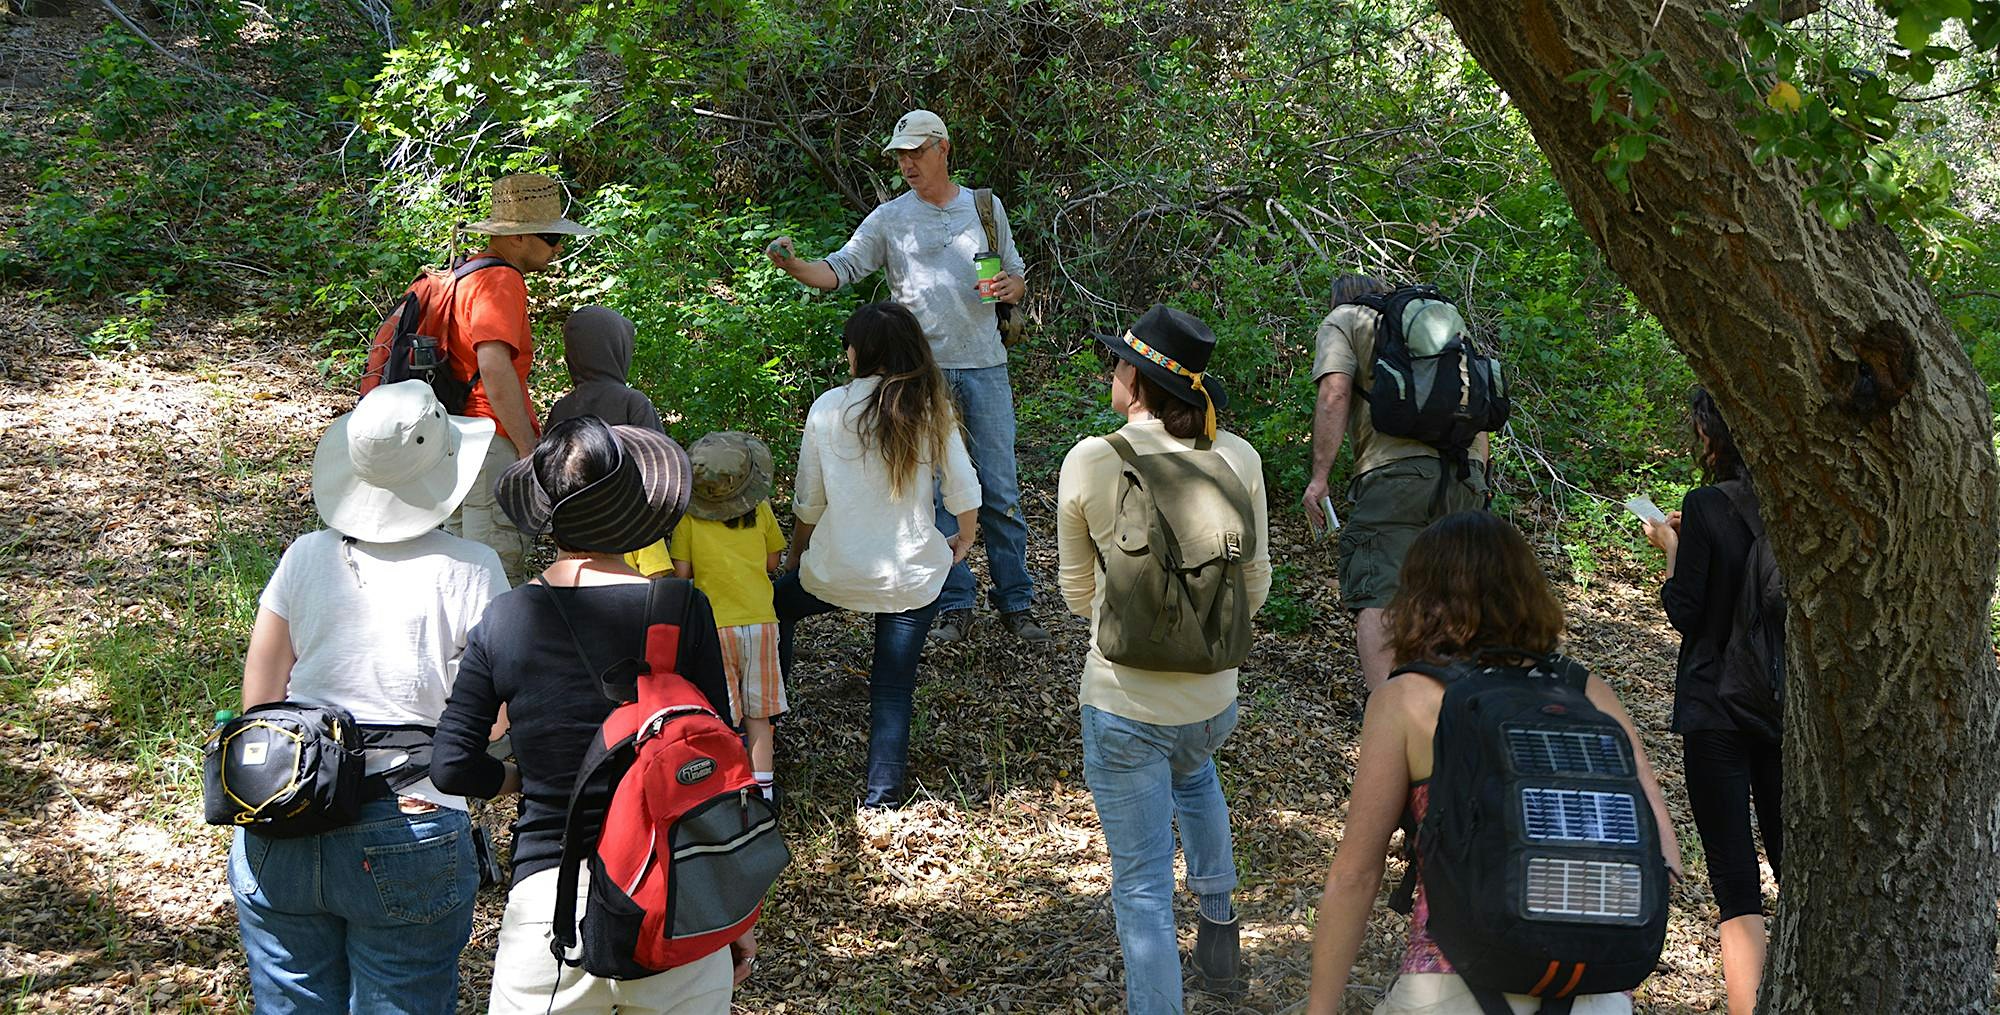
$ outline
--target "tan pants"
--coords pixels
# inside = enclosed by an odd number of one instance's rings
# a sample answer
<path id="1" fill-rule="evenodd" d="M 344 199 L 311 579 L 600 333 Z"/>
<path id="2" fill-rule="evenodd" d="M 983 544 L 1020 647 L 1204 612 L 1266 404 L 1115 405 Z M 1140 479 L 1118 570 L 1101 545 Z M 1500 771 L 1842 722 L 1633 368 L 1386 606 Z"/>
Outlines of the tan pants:
<path id="1" fill-rule="evenodd" d="M 500 508 L 493 492 L 493 485 L 503 471 L 517 459 L 512 441 L 496 436 L 490 443 L 473 487 L 459 507 L 445 522 L 446 531 L 492 548 L 500 558 L 510 585 L 520 586 L 526 578 L 526 562 L 531 540 L 519 531 Z"/>
<path id="2" fill-rule="evenodd" d="M 499 933 L 488 1015 L 544 1015 L 547 1011 L 631 1015 L 729 1015 L 733 980 L 731 950 L 726 946 L 693 963 L 640 979 L 620 981 L 592 976 L 578 967 L 560 965 L 550 952 L 558 870 L 550 868 L 532 874 L 511 889 Z M 588 871 L 580 874 L 578 914 L 583 912 L 588 889 Z"/>
<path id="3" fill-rule="evenodd" d="M 1459 975 L 1444 973 L 1405 973 L 1400 975 L 1382 1002 L 1373 1009 L 1374 1015 L 1482 1015 L 1482 1010 Z M 1630 998 L 1622 993 L 1577 996 L 1572 1011 L 1573 1015 L 1629 1015 L 1633 1010 Z M 1529 1015 L 1539 1010 L 1542 1000 L 1524 995 L 1508 994 L 1502 996 L 1517 1015 Z"/>

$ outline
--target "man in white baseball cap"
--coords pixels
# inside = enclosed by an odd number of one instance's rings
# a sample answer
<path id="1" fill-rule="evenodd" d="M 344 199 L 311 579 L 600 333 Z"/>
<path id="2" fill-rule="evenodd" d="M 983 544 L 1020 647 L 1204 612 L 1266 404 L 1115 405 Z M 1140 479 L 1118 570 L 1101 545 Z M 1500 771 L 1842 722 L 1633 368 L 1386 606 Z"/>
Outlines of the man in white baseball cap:
<path id="1" fill-rule="evenodd" d="M 799 259 L 789 236 L 773 241 L 765 250 L 773 263 L 804 284 L 828 291 L 852 284 L 882 269 L 894 300 L 914 312 L 957 399 L 983 492 L 979 518 L 993 584 L 989 597 L 1007 630 L 1029 642 L 1045 642 L 1050 636 L 1031 616 L 1034 586 L 1025 564 L 1028 531 L 1021 509 L 1015 458 L 1015 416 L 997 307 L 1001 304 L 1018 305 L 1026 295 L 1025 267 L 1013 239 L 1005 210 L 996 195 L 959 186 L 950 176 L 950 135 L 942 118 L 930 110 L 913 109 L 897 120 L 881 151 L 894 160 L 909 190 L 872 210 L 843 247 L 817 262 Z M 940 598 L 938 620 L 929 634 L 941 642 L 962 640 L 969 630 L 977 586 L 963 561 L 953 566 Z M 1001 270 L 982 281 L 976 261 L 981 254 L 997 255 Z M 946 534 L 956 533 L 956 519 L 939 506 L 936 522 Z M 993 223 L 991 243 L 982 212 L 984 204 Z"/>

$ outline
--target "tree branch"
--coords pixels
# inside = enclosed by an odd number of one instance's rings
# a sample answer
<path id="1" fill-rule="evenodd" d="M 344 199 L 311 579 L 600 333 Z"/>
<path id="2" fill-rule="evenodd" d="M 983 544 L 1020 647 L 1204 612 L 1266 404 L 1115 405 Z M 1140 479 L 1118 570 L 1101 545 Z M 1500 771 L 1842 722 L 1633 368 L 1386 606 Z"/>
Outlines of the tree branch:
<path id="1" fill-rule="evenodd" d="M 168 49 L 146 32 L 130 17 L 111 0 L 99 0 L 100 4 L 140 39 L 162 55 L 213 81 L 248 93 L 268 102 L 276 101 L 272 97 L 231 79 L 222 76 L 179 54 Z"/>

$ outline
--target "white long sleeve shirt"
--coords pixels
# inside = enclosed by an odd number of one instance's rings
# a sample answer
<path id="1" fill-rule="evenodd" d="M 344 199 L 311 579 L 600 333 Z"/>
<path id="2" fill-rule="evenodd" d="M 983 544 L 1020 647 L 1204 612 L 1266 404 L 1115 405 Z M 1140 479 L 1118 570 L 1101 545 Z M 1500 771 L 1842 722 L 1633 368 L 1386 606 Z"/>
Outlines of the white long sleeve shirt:
<path id="1" fill-rule="evenodd" d="M 805 590 L 829 604 L 861 612 L 898 613 L 926 606 L 939 596 L 952 562 L 951 549 L 935 521 L 932 493 L 942 486 L 944 507 L 953 515 L 977 509 L 982 493 L 970 457 L 955 426 L 941 461 L 924 461 L 900 495 L 892 495 L 888 463 L 879 451 L 864 448 L 857 420 L 881 378 L 868 376 L 827 392 L 816 400 L 809 413 L 802 438 L 793 509 L 797 521 L 816 526 L 800 563 L 800 581 Z"/>

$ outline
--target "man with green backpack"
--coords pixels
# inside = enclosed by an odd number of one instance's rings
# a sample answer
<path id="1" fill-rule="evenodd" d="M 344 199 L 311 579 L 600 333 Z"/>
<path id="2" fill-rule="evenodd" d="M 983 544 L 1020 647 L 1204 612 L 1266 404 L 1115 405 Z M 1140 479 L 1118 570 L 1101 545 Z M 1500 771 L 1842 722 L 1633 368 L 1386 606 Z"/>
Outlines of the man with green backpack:
<path id="1" fill-rule="evenodd" d="M 1477 347 L 1461 314 L 1450 300 L 1429 285 L 1393 288 L 1373 278 L 1345 274 L 1332 283 L 1332 309 L 1318 328 L 1313 373 L 1318 389 L 1313 428 L 1313 466 L 1303 503 L 1309 522 L 1318 530 L 1339 526 L 1337 562 L 1343 605 L 1355 613 L 1357 652 L 1368 692 L 1387 681 L 1392 666 L 1383 611 L 1397 590 L 1398 571 L 1412 541 L 1430 522 L 1457 511 L 1482 508 L 1489 502 L 1487 433 L 1503 425 L 1510 409 L 1499 361 Z M 1351 433 L 1355 449 L 1346 525 L 1330 517 L 1329 473 L 1345 438 Z"/>

